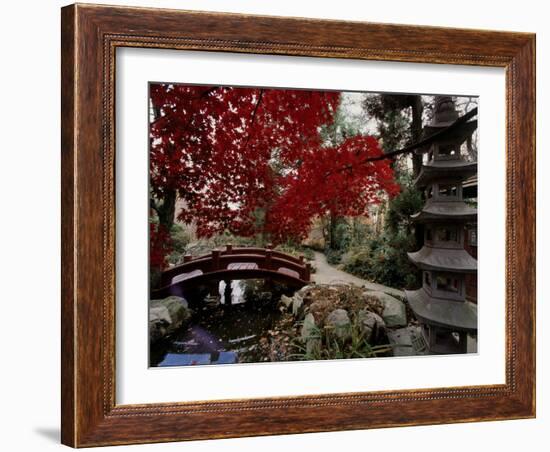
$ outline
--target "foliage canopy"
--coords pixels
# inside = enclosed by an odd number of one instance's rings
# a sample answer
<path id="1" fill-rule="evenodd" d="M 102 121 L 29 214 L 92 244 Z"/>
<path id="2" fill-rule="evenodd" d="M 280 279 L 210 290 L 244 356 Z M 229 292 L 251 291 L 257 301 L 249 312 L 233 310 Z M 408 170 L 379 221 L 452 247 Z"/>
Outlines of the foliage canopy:
<path id="1" fill-rule="evenodd" d="M 384 193 L 395 195 L 399 190 L 390 164 L 385 160 L 363 163 L 365 158 L 381 155 L 382 151 L 376 139 L 369 136 L 355 135 L 333 145 L 322 140 L 322 127 L 333 122 L 340 100 L 340 93 L 302 90 L 223 87 L 219 86 L 193 86 L 170 84 L 152 84 L 150 88 L 151 119 L 150 130 L 150 156 L 151 208 L 157 212 L 160 224 L 152 228 L 152 235 L 166 235 L 174 221 L 176 199 L 180 199 L 183 206 L 177 217 L 182 222 L 195 225 L 198 237 L 208 237 L 226 231 L 242 236 L 262 235 L 277 243 L 305 238 L 314 217 L 319 215 L 350 216 L 365 215 L 370 204 L 380 202 Z M 159 244 L 160 240 L 152 236 L 151 245 Z M 162 246 L 157 253 L 164 255 Z"/>

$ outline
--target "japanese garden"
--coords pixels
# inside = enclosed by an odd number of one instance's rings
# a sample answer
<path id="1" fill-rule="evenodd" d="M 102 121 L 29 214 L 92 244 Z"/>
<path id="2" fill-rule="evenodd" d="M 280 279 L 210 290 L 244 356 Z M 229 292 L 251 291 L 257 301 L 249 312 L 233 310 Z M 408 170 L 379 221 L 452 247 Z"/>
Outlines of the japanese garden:
<path id="1" fill-rule="evenodd" d="M 460 354 L 477 352 L 477 169 L 478 99 L 473 96 L 428 95 L 149 83 L 149 365 L 155 367 Z"/>

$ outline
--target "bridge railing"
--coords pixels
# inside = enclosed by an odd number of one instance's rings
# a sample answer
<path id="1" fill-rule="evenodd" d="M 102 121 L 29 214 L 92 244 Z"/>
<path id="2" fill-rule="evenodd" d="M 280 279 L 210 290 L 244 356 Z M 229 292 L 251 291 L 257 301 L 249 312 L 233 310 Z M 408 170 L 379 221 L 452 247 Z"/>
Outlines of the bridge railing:
<path id="1" fill-rule="evenodd" d="M 254 247 L 235 247 L 229 244 L 224 247 L 226 248 L 220 250 L 220 255 L 233 254 L 256 254 L 265 255 L 267 250 L 271 250 L 273 256 L 278 257 L 300 264 L 304 264 L 305 260 L 303 255 L 296 257 L 280 251 L 274 250 L 272 245 L 267 245 L 266 248 Z M 188 255 L 184 257 L 184 262 L 210 257 L 212 253 L 209 253 L 194 257 Z"/>
<path id="2" fill-rule="evenodd" d="M 227 269 L 228 266 L 233 263 L 253 263 L 257 265 L 259 269 L 277 271 L 281 268 L 283 268 L 296 272 L 301 280 L 306 281 L 310 281 L 311 271 L 310 263 L 306 263 L 303 256 L 297 258 L 288 254 L 273 250 L 271 247 L 265 248 L 242 247 L 234 248 L 228 244 L 224 250 L 217 249 L 208 254 L 202 255 L 197 257 L 185 256 L 183 264 L 171 268 L 164 271 L 161 276 L 161 287 L 171 284 L 173 278 L 179 275 L 199 270 L 203 273 L 209 273 Z"/>

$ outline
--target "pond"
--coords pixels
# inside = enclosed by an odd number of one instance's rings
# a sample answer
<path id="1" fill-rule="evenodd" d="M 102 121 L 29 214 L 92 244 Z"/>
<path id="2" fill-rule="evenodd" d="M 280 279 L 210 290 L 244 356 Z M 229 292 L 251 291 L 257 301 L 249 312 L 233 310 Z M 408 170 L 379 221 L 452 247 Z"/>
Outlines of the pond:
<path id="1" fill-rule="evenodd" d="M 292 294 L 293 290 L 285 286 L 259 280 L 236 280 L 230 282 L 231 291 L 222 280 L 214 290 L 198 290 L 185 296 L 193 313 L 190 322 L 170 336 L 152 346 L 150 352 L 150 365 L 155 367 L 220 364 L 229 364 L 243 361 L 245 355 L 254 348 L 262 336 L 269 331 L 281 316 L 276 304 L 282 294 Z M 225 303 L 226 297 L 232 299 L 230 304 Z"/>

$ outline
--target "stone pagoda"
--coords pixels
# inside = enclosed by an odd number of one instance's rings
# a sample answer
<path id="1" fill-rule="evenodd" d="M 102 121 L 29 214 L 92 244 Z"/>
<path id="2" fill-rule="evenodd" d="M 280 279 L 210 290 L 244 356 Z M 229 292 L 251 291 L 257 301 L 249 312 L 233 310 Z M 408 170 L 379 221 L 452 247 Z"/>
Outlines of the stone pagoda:
<path id="1" fill-rule="evenodd" d="M 477 162 L 466 162 L 461 155 L 461 146 L 472 134 L 477 126 L 475 121 L 466 122 L 446 133 L 421 151 L 424 155 L 422 169 L 415 182 L 416 187 L 424 191 L 426 201 L 422 210 L 411 217 L 418 226 L 424 228 L 424 245 L 419 251 L 408 253 L 409 258 L 422 272 L 422 288 L 406 292 L 407 301 L 420 324 L 429 354 L 467 353 L 467 334 L 477 335 L 477 306 L 465 300 L 465 274 L 477 274 L 477 261 L 464 248 L 466 223 L 477 223 L 477 210 L 463 202 L 462 181 L 477 173 Z M 459 118 L 454 102 L 450 96 L 436 96 L 433 122 L 424 129 L 426 137 L 446 128 Z"/>

